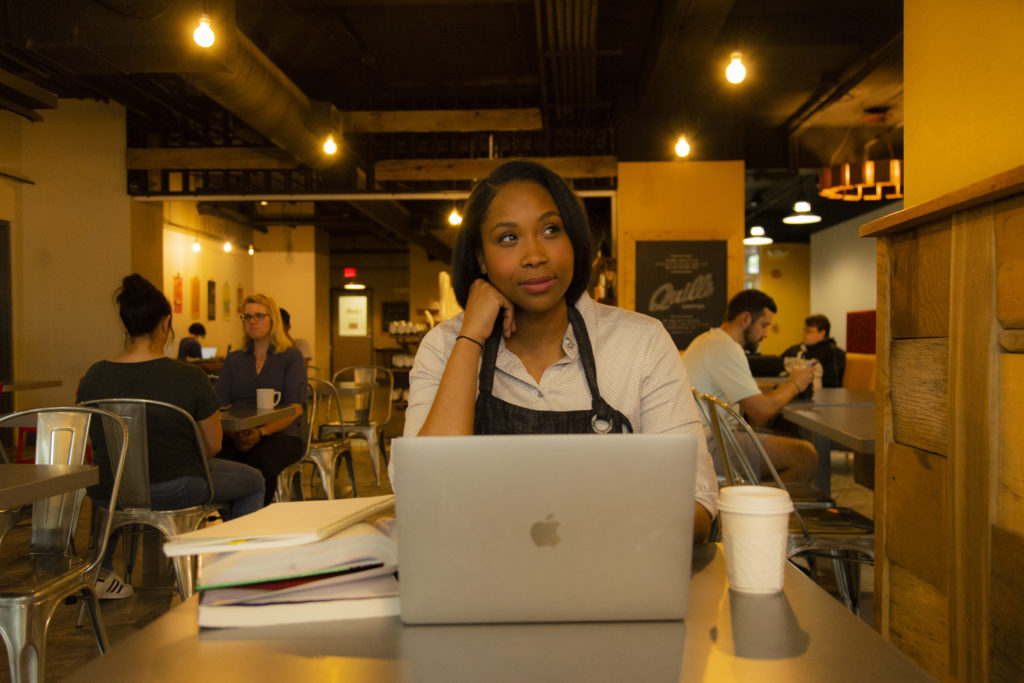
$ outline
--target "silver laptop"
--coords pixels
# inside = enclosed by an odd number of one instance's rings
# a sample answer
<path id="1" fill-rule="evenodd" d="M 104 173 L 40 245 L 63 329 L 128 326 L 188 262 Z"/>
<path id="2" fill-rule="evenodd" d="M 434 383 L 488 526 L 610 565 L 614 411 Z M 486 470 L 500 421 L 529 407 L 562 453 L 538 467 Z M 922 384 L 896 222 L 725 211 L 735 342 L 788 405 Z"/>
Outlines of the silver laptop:
<path id="1" fill-rule="evenodd" d="M 218 347 L 201 347 L 201 355 L 202 359 L 211 359 L 215 358 L 217 353 Z"/>
<path id="2" fill-rule="evenodd" d="M 399 438 L 393 441 L 402 619 L 405 623 L 445 623 L 673 620 L 685 617 L 690 579 L 697 444 L 693 436 L 681 434 L 618 434 L 614 435 L 524 435 Z"/>

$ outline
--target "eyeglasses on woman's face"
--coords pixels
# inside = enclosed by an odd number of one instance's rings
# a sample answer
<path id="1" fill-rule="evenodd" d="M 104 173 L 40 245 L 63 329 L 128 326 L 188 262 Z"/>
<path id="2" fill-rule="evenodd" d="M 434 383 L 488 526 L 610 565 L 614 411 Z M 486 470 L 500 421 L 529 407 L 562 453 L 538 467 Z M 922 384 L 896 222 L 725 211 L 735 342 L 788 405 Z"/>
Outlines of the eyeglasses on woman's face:
<path id="1" fill-rule="evenodd" d="M 239 316 L 243 322 L 248 322 L 253 321 L 260 322 L 269 317 L 269 315 L 265 313 L 247 313 Z"/>

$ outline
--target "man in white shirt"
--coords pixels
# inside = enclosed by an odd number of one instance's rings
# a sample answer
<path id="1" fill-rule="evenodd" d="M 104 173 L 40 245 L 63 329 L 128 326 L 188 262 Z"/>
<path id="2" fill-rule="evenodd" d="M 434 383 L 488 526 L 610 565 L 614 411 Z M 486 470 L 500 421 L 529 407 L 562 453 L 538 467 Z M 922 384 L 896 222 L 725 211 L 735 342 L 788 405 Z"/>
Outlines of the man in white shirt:
<path id="1" fill-rule="evenodd" d="M 749 419 L 761 421 L 770 419 L 813 381 L 813 368 L 796 368 L 790 371 L 790 379 L 767 394 L 761 391 L 751 373 L 745 350 L 754 351 L 766 335 L 777 307 L 771 297 L 759 290 L 749 289 L 738 293 L 728 304 L 725 321 L 720 327 L 711 329 L 697 337 L 684 352 L 683 359 L 691 383 L 700 392 L 713 395 L 743 411 Z M 760 438 L 782 481 L 805 482 L 813 479 L 817 466 L 817 455 L 813 445 L 805 440 L 769 434 L 759 434 Z"/>

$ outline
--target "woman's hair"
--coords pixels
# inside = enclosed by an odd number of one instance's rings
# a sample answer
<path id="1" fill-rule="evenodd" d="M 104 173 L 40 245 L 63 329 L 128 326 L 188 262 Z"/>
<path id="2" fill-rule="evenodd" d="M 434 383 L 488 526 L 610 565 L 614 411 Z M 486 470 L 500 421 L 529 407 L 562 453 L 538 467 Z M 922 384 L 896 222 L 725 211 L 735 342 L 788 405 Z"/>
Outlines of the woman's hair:
<path id="1" fill-rule="evenodd" d="M 200 323 L 192 323 L 188 329 L 188 332 L 193 335 L 201 336 L 205 337 L 206 333 L 205 327 Z"/>
<path id="2" fill-rule="evenodd" d="M 172 309 L 164 294 L 139 274 L 131 274 L 123 279 L 121 287 L 115 292 L 115 301 L 119 308 L 119 314 L 129 337 L 133 338 L 151 335 L 164 317 L 171 315 Z"/>
<path id="3" fill-rule="evenodd" d="M 279 308 L 273 298 L 264 294 L 256 293 L 247 297 L 243 303 L 243 313 L 245 304 L 255 303 L 265 307 L 269 313 L 271 322 L 270 338 L 276 352 L 280 352 L 293 345 L 285 333 Z M 241 348 L 251 348 L 252 341 L 245 332 L 245 326 L 243 321 L 243 337 Z"/>
<path id="4" fill-rule="evenodd" d="M 562 178 L 547 168 L 535 162 L 523 160 L 514 160 L 502 164 L 474 188 L 464 205 L 463 220 L 453 256 L 452 271 L 453 290 L 459 304 L 465 309 L 471 284 L 477 279 L 485 277 L 479 263 L 482 252 L 482 224 L 492 202 L 500 188 L 511 182 L 533 182 L 545 189 L 555 202 L 574 253 L 573 277 L 565 294 L 566 302 L 572 305 L 587 288 L 591 267 L 589 227 L 582 202 Z"/>

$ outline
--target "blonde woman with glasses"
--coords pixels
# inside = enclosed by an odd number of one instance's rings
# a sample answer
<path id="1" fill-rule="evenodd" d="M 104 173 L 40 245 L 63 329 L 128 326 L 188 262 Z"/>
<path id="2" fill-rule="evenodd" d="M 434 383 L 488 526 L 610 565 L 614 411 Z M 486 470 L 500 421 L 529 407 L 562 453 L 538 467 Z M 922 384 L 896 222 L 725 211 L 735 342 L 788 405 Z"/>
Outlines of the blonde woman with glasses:
<path id="1" fill-rule="evenodd" d="M 300 459 L 304 449 L 300 417 L 304 410 L 306 389 L 306 370 L 302 354 L 294 348 L 286 335 L 279 308 L 270 296 L 254 293 L 245 300 L 242 315 L 243 337 L 241 349 L 228 354 L 218 377 L 216 390 L 222 404 L 255 404 L 257 388 L 267 388 L 282 392 L 280 405 L 293 406 L 295 414 L 253 429 L 238 431 L 225 431 L 221 457 L 251 465 L 262 472 L 265 480 L 265 505 L 270 503 L 276 490 L 277 477 L 284 468 Z"/>

